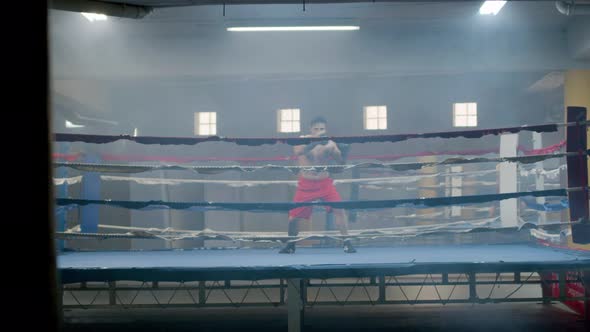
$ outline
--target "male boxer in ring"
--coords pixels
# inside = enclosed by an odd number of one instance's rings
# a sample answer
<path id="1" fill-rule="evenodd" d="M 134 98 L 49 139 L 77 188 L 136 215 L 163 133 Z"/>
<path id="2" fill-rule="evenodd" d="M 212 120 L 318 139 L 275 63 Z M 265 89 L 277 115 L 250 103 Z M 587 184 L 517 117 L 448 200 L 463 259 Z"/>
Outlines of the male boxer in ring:
<path id="1" fill-rule="evenodd" d="M 297 188 L 293 202 L 309 202 L 314 201 L 337 202 L 342 200 L 335 187 L 329 172 L 324 170 L 320 171 L 302 169 L 299 174 Z M 348 154 L 349 146 L 345 144 L 338 144 L 331 140 L 313 142 L 309 144 L 294 146 L 294 153 L 297 157 L 298 166 L 325 165 L 333 161 L 340 165 L 344 163 Z M 289 211 L 289 217 L 288 236 L 296 236 L 300 229 L 309 229 L 311 225 L 312 206 L 294 208 Z M 332 211 L 334 216 L 334 222 L 342 235 L 348 235 L 348 221 L 344 209 L 333 209 L 327 205 L 326 211 Z M 327 120 L 322 117 L 315 117 L 310 124 L 310 134 L 302 137 L 319 137 L 326 136 Z M 280 253 L 295 253 L 295 242 L 289 242 L 280 251 Z M 344 252 L 349 253 L 357 252 L 349 240 L 344 240 Z"/>

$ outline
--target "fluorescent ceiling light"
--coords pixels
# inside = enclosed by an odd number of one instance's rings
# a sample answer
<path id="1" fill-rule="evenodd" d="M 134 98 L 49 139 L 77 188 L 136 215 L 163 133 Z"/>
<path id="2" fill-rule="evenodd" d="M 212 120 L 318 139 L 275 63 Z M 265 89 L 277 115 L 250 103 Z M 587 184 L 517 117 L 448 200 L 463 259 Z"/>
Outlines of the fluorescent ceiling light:
<path id="1" fill-rule="evenodd" d="M 68 128 L 82 128 L 86 126 L 82 125 L 75 124 L 67 120 L 65 120 L 65 127 Z"/>
<path id="2" fill-rule="evenodd" d="M 358 26 L 277 26 L 273 27 L 270 26 L 266 27 L 228 27 L 226 31 L 243 32 L 248 32 L 271 31 L 347 31 L 358 30 L 361 28 Z"/>
<path id="3" fill-rule="evenodd" d="M 506 3 L 508 1 L 485 1 L 482 5 L 479 10 L 479 14 L 484 15 L 497 15 Z"/>
<path id="4" fill-rule="evenodd" d="M 113 125 L 118 125 L 118 122 L 114 121 L 100 119 L 77 115 L 78 119 L 83 120 L 95 122 L 98 122 Z"/>
<path id="5" fill-rule="evenodd" d="M 91 22 L 98 21 L 103 21 L 107 20 L 107 16 L 103 14 L 94 13 L 90 13 L 82 12 L 81 14 L 87 19 Z"/>

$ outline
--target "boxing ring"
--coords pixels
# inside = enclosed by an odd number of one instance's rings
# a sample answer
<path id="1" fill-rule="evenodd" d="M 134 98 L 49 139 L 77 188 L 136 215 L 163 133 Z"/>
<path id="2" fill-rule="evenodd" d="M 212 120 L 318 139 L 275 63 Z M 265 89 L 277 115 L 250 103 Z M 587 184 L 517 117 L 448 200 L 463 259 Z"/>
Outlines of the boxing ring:
<path id="1" fill-rule="evenodd" d="M 513 163 L 533 163 L 556 157 L 567 159 L 568 188 L 492 194 L 389 200 L 353 200 L 340 202 L 278 203 L 131 201 L 57 197 L 57 207 L 102 205 L 128 209 L 174 209 L 206 212 L 223 210 L 257 212 L 271 211 L 282 212 L 297 206 L 330 206 L 358 212 L 410 205 L 428 207 L 513 200 L 524 197 L 567 197 L 570 219 L 554 223 L 506 222 L 506 215 L 475 221 L 422 226 L 353 230 L 346 237 L 333 231 L 304 233 L 297 237 L 271 232 L 224 232 L 208 230 L 187 230 L 111 227 L 116 233 L 88 232 L 81 228 L 58 232 L 57 238 L 92 238 L 106 241 L 110 238 L 137 238 L 167 240 L 192 239 L 271 244 L 288 242 L 323 241 L 321 247 L 299 247 L 294 255 L 279 255 L 275 246 L 145 250 L 95 250 L 89 251 L 61 250 L 57 257 L 63 308 L 155 307 L 288 306 L 289 331 L 301 330 L 305 308 L 320 305 L 432 304 L 522 302 L 564 302 L 588 319 L 590 296 L 590 251 L 564 245 L 563 237 L 569 234 L 575 243 L 590 244 L 588 233 L 588 196 L 586 134 L 586 123 L 578 123 L 582 115 L 585 120 L 585 109 L 568 108 L 567 152 L 491 158 L 454 159 L 441 162 L 327 166 L 346 170 L 364 167 L 409 170 L 435 165 L 486 162 Z M 166 169 L 193 170 L 207 174 L 222 172 L 282 168 L 278 166 L 193 166 L 171 165 L 159 166 L 54 162 L 54 167 L 72 167 L 83 171 L 129 173 Z M 518 243 L 417 245 L 399 245 L 407 237 L 425 237 L 443 234 L 475 236 L 491 232 L 517 233 L 527 240 Z M 123 138 L 146 144 L 175 144 L 180 141 L 173 139 L 57 134 L 56 141 L 81 141 L 91 143 L 106 143 Z M 461 137 L 476 138 L 489 134 L 513 133 L 522 130 L 543 131 L 547 126 L 525 126 L 517 128 L 490 129 L 459 133 L 412 134 L 403 139 L 438 137 Z M 356 254 L 344 254 L 337 244 L 344 239 L 352 239 L 361 244 Z M 366 137 L 333 138 L 349 143 L 360 143 Z M 249 144 L 259 145 L 277 141 L 247 139 Z M 234 139 L 214 137 L 199 140 L 238 142 Z M 291 139 L 288 144 L 303 144 L 310 139 Z M 386 138 L 391 142 L 403 140 L 399 136 Z M 532 288 L 539 289 L 538 293 L 521 291 Z M 103 232 L 110 226 L 98 225 Z M 555 207 L 540 205 L 547 210 Z M 385 138 L 368 138 L 379 141 Z"/>
<path id="2" fill-rule="evenodd" d="M 338 248 L 301 248 L 297 255 L 276 255 L 275 250 L 257 249 L 234 249 L 206 250 L 111 252 L 67 252 L 60 255 L 58 263 L 64 283 L 92 281 L 130 280 L 165 281 L 250 280 L 266 279 L 309 278 L 325 279 L 330 278 L 374 277 L 381 275 L 464 273 L 497 273 L 573 269 L 587 268 L 590 263 L 590 254 L 582 251 L 570 251 L 538 245 L 458 245 L 454 246 L 377 247 L 365 247 L 356 255 L 343 255 Z"/>

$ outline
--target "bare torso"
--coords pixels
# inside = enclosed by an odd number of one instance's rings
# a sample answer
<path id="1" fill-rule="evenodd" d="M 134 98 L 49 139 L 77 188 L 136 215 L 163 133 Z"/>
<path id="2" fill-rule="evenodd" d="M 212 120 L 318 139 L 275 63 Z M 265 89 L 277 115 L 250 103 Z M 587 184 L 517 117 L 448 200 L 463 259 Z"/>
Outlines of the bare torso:
<path id="1" fill-rule="evenodd" d="M 295 147 L 297 158 L 297 162 L 298 166 L 326 165 L 327 163 L 327 158 L 315 158 L 311 160 L 308 154 L 297 153 L 299 149 L 303 149 L 300 147 Z M 299 173 L 303 178 L 314 180 L 319 180 L 324 179 L 330 177 L 330 173 L 326 171 L 322 171 L 306 170 L 302 169 Z"/>

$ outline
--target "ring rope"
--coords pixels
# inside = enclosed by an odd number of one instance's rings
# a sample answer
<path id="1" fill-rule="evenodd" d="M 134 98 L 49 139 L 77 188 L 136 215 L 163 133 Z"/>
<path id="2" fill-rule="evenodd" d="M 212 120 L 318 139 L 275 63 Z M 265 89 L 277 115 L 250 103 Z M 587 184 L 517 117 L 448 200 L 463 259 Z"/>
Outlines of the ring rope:
<path id="1" fill-rule="evenodd" d="M 445 205 L 454 205 L 481 203 L 530 196 L 537 197 L 566 196 L 571 192 L 584 191 L 588 188 L 579 188 L 557 189 L 507 193 L 461 196 L 405 199 L 389 200 L 374 200 L 327 202 L 320 201 L 306 202 L 269 202 L 247 203 L 223 202 L 169 202 L 156 200 L 148 201 L 100 200 L 61 198 L 56 198 L 56 204 L 60 206 L 79 205 L 84 206 L 90 204 L 119 207 L 138 210 L 169 209 L 180 210 L 213 211 L 241 211 L 268 212 L 287 211 L 298 207 L 319 206 L 328 206 L 332 208 L 350 210 L 391 208 L 405 206 L 414 206 L 433 207 Z"/>
<path id="2" fill-rule="evenodd" d="M 119 176 L 100 175 L 102 181 L 126 181 L 144 185 L 170 185 L 189 184 L 193 183 L 198 184 L 222 184 L 231 187 L 250 187 L 262 185 L 272 185 L 281 184 L 296 185 L 297 180 L 219 180 L 197 179 L 169 179 Z M 373 177 L 369 178 L 347 179 L 335 179 L 334 184 L 365 184 L 364 188 L 372 189 L 374 185 L 375 189 L 397 189 L 385 185 L 398 184 L 406 184 L 413 183 L 425 178 L 430 178 L 440 176 L 456 176 L 484 175 L 496 173 L 496 169 L 488 171 L 464 172 L 442 172 L 431 174 L 422 174 L 407 176 Z M 547 170 L 539 168 L 535 168 L 530 170 L 522 169 L 519 171 L 521 177 L 536 176 L 543 176 L 547 179 L 554 180 L 558 178 L 561 172 L 567 170 L 567 164 L 551 170 Z M 71 185 L 83 182 L 83 176 L 77 176 L 65 178 L 54 178 L 54 184 L 57 186 L 66 184 Z M 498 185 L 493 181 L 478 181 L 480 185 L 487 186 Z M 559 184 L 545 183 L 545 186 L 559 186 Z M 442 183 L 437 186 L 433 185 L 432 187 L 441 187 L 446 186 Z"/>
<path id="3" fill-rule="evenodd" d="M 241 166 L 237 165 L 225 166 L 206 166 L 202 165 L 198 166 L 180 165 L 138 165 L 87 163 L 54 162 L 53 167 L 67 167 L 83 171 L 107 173 L 138 173 L 150 171 L 165 170 L 188 170 L 195 171 L 202 174 L 217 174 L 226 171 L 230 171 L 251 172 L 264 169 L 267 170 L 288 170 L 296 174 L 299 170 L 316 171 L 326 171 L 339 172 L 356 168 L 386 168 L 397 171 L 417 170 L 426 167 L 432 167 L 448 165 L 500 162 L 517 162 L 525 164 L 535 163 L 549 159 L 578 156 L 579 152 L 567 152 L 560 153 L 526 156 L 486 158 L 482 157 L 472 158 L 451 158 L 435 162 L 393 163 L 364 163 L 348 165 L 323 165 L 301 166 L 268 165 L 258 166 Z M 590 154 L 590 150 L 586 150 L 586 155 Z"/>
<path id="4" fill-rule="evenodd" d="M 81 142 L 99 144 L 111 143 L 120 140 L 127 140 L 142 144 L 177 145 L 193 145 L 206 142 L 226 142 L 240 145 L 257 146 L 268 144 L 275 144 L 279 143 L 293 145 L 301 145 L 328 139 L 348 144 L 355 143 L 382 142 L 398 142 L 412 139 L 425 138 L 479 138 L 489 135 L 498 135 L 510 133 L 517 133 L 521 131 L 542 132 L 556 132 L 559 127 L 566 127 L 586 125 L 588 121 L 579 121 L 566 123 L 533 125 L 527 125 L 511 127 L 486 129 L 478 129 L 458 131 L 405 134 L 362 136 L 320 137 L 265 138 L 232 138 L 221 136 L 197 137 L 159 137 L 147 136 L 113 135 L 77 134 L 67 133 L 58 133 L 54 134 L 54 141 L 59 142 Z"/>
<path id="5" fill-rule="evenodd" d="M 290 236 L 277 232 L 217 232 L 209 229 L 201 231 L 186 231 L 166 229 L 154 229 L 130 228 L 127 233 L 88 233 L 68 231 L 55 233 L 60 239 L 77 238 L 97 238 L 101 239 L 118 238 L 160 239 L 168 241 L 174 241 L 192 239 L 200 239 L 255 242 L 263 241 L 274 242 L 296 242 L 315 239 L 333 239 L 342 241 L 352 239 L 406 238 L 437 234 L 464 233 L 484 232 L 488 231 L 521 230 L 525 229 L 530 230 L 558 229 L 580 223 L 578 222 L 558 222 L 539 225 L 524 222 L 521 226 L 513 227 L 490 227 L 489 225 L 499 220 L 499 218 L 492 218 L 477 222 L 457 222 L 438 225 L 420 225 L 421 231 L 417 232 L 410 232 L 417 227 L 400 227 L 385 229 L 361 230 L 350 230 L 348 235 L 342 235 L 335 231 L 313 232 L 303 232 L 296 236 Z M 468 228 L 451 226 L 473 226 Z M 102 224 L 100 228 L 109 228 Z"/>
<path id="6" fill-rule="evenodd" d="M 123 155 L 101 153 L 98 154 L 99 160 L 106 161 L 131 162 L 152 162 L 175 163 L 212 162 L 222 162 L 233 161 L 241 164 L 246 163 L 276 162 L 285 161 L 293 161 L 297 160 L 297 156 L 293 155 L 286 156 L 264 157 L 223 157 L 209 156 L 205 157 L 167 156 Z M 500 148 L 491 148 L 493 149 L 438 151 L 426 151 L 413 153 L 381 155 L 349 155 L 347 160 L 368 160 L 391 161 L 405 158 L 435 156 L 464 156 L 473 155 L 497 154 Z M 565 147 L 567 141 L 563 140 L 555 144 L 541 148 L 535 149 L 529 149 L 519 145 L 516 149 L 526 155 L 553 153 L 560 150 Z M 85 153 L 81 152 L 67 154 L 63 153 L 53 153 L 51 158 L 72 162 L 85 158 Z"/>

